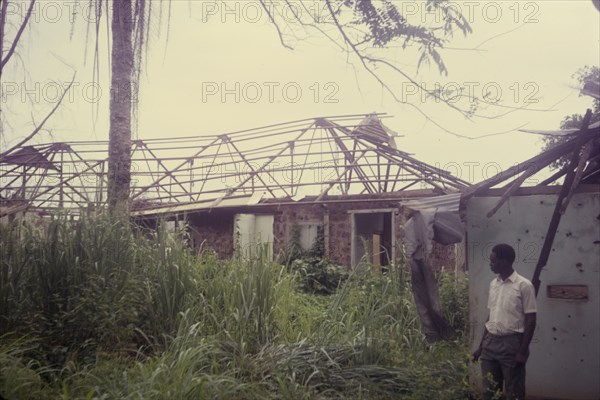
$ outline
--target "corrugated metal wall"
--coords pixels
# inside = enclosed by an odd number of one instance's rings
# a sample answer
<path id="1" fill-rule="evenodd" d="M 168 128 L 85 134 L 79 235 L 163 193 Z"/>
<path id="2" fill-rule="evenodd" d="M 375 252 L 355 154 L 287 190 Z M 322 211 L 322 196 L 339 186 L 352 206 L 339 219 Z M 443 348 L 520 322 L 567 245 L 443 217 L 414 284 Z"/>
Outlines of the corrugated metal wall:
<path id="1" fill-rule="evenodd" d="M 547 266 L 543 270 L 540 278 L 542 282 L 538 297 L 538 311 L 537 326 L 530 350 L 531 355 L 527 365 L 527 395 L 538 398 L 579 400 L 600 398 L 600 278 L 600 193 L 582 193 L 575 195 L 561 220 Z M 550 195 L 513 196 L 492 218 L 487 218 L 486 213 L 494 207 L 500 197 L 473 197 L 467 204 L 467 261 L 468 265 L 471 333 L 471 349 L 475 349 L 479 344 L 487 314 L 487 294 L 489 283 L 495 276 L 489 268 L 489 253 L 495 244 L 504 242 L 512 245 L 517 253 L 515 269 L 528 279 L 532 277 L 557 198 L 556 194 Z M 574 300 L 551 298 L 548 293 L 548 285 L 587 285 L 588 300 Z M 478 364 L 471 366 L 470 374 L 472 382 L 479 386 L 481 381 Z"/>

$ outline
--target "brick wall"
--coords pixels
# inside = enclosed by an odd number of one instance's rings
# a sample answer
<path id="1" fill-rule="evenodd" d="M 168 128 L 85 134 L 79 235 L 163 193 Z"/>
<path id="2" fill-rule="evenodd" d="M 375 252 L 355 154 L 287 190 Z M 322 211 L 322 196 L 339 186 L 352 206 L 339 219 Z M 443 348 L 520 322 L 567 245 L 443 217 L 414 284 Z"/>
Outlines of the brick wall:
<path id="1" fill-rule="evenodd" d="M 216 251 L 220 258 L 227 258 L 233 256 L 233 230 L 235 214 L 240 213 L 270 214 L 274 216 L 273 236 L 274 236 L 273 252 L 276 257 L 284 254 L 289 242 L 292 227 L 299 222 L 308 222 L 312 221 L 323 223 L 325 214 L 329 213 L 329 243 L 328 256 L 330 260 L 339 265 L 350 266 L 352 255 L 352 225 L 351 221 L 352 215 L 349 211 L 376 209 L 396 209 L 394 218 L 395 224 L 396 257 L 398 257 L 402 248 L 403 226 L 407 218 L 403 209 L 394 201 L 361 201 L 357 202 L 313 203 L 301 203 L 285 205 L 271 205 L 256 207 L 247 207 L 234 210 L 213 210 L 209 212 L 192 213 L 189 218 L 192 236 L 196 249 L 201 244 Z M 434 244 L 434 250 L 430 258 L 433 268 L 438 269 L 442 266 L 453 267 L 454 259 L 454 246 L 443 246 Z"/>
<path id="2" fill-rule="evenodd" d="M 234 236 L 234 219 L 235 213 L 227 210 L 218 210 L 213 212 L 195 213 L 189 215 L 190 234 L 191 234 L 193 245 L 196 250 L 205 249 L 210 249 L 215 251 L 219 257 L 224 259 L 232 257 L 234 244 L 233 242 Z"/>

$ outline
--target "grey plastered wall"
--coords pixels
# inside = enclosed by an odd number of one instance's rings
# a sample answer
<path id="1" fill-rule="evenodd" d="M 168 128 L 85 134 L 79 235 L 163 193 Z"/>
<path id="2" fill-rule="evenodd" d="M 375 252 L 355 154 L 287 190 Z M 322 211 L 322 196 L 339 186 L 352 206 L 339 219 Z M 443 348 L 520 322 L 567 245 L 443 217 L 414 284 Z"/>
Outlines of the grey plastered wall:
<path id="1" fill-rule="evenodd" d="M 537 299 L 538 305 L 537 327 L 530 350 L 531 354 L 527 366 L 527 394 L 533 398 L 558 399 L 600 399 L 600 304 L 599 299 L 600 273 L 600 196 L 597 192 L 575 194 L 561 220 L 547 265 L 543 270 L 540 278 L 542 282 Z M 471 198 L 467 204 L 467 254 L 471 332 L 470 343 L 472 351 L 479 345 L 487 312 L 487 295 L 489 283 L 495 276 L 489 269 L 489 252 L 495 244 L 503 242 L 513 245 L 517 253 L 515 269 L 522 275 L 531 280 L 557 198 L 555 193 L 512 197 L 491 219 L 485 216 L 500 199 L 496 196 Z M 547 285 L 587 285 L 589 294 L 588 301 L 579 301 L 548 298 Z M 481 381 L 478 365 L 472 365 L 470 371 L 471 382 L 479 387 Z"/>

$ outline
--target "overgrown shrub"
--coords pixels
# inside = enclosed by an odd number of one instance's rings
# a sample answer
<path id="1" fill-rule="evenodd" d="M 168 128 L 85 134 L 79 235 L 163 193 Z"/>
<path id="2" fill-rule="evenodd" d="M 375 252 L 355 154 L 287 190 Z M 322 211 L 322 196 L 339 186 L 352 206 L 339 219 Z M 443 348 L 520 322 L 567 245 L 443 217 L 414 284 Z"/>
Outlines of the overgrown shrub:
<path id="1" fill-rule="evenodd" d="M 324 251 L 324 233 L 322 225 L 317 227 L 317 235 L 310 249 L 306 250 L 302 249 L 300 242 L 301 227 L 295 224 L 291 227 L 284 259 L 289 271 L 297 276 L 301 289 L 308 293 L 324 295 L 328 295 L 334 293 L 337 289 L 349 276 L 347 269 L 336 265 L 325 258 Z"/>
<path id="2" fill-rule="evenodd" d="M 290 271 L 298 274 L 300 286 L 303 290 L 309 293 L 326 295 L 335 292 L 340 285 L 348 278 L 349 274 L 346 268 L 335 265 L 326 259 L 314 257 L 304 257 L 291 262 Z"/>

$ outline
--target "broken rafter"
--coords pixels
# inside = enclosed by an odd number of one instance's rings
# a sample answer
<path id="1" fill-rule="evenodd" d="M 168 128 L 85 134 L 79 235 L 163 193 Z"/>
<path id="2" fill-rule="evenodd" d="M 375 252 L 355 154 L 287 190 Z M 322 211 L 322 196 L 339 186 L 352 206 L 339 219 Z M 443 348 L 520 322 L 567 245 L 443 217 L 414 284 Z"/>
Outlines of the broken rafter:
<path id="1" fill-rule="evenodd" d="M 491 218 L 514 193 L 521 185 L 525 180 L 536 173 L 548 164 L 544 164 L 540 163 L 538 164 L 533 164 L 528 167 L 526 171 L 521 174 L 518 178 L 514 180 L 510 186 L 504 193 L 496 205 L 487 213 L 487 217 Z"/>
<path id="2" fill-rule="evenodd" d="M 407 164 L 407 161 L 411 163 L 414 171 L 422 170 L 424 175 L 427 172 L 440 177 L 448 178 L 453 185 L 459 187 L 469 186 L 469 183 L 457 177 L 452 176 L 449 172 L 429 165 L 414 158 L 408 153 L 401 151 L 386 144 L 378 142 L 376 144 L 375 151 L 379 154 L 385 155 L 389 161 L 399 162 L 403 164 Z M 354 139 L 364 145 L 373 144 L 370 140 L 355 136 Z M 348 132 L 347 128 L 339 126 L 339 129 L 352 136 L 352 132 Z M 419 176 L 419 178 L 426 178 L 424 176 Z"/>
<path id="3" fill-rule="evenodd" d="M 469 185 L 469 183 L 453 176 L 448 172 L 431 166 L 415 159 L 408 154 L 384 144 L 379 143 L 372 149 L 378 154 L 385 158 L 388 162 L 401 163 L 407 172 L 412 173 L 418 179 L 426 182 L 432 186 L 446 193 L 445 187 L 440 186 L 429 177 L 426 173 L 431 173 L 431 175 L 448 178 L 446 182 L 455 188 L 459 189 Z M 368 140 L 353 135 L 345 126 L 333 125 L 340 130 L 350 136 L 357 142 L 365 146 L 375 145 Z M 414 165 L 410 165 L 406 162 L 408 161 Z"/>
<path id="4" fill-rule="evenodd" d="M 565 175 L 568 171 L 568 164 L 562 168 L 549 177 L 545 179 L 536 186 L 545 186 L 555 181 Z"/>
<path id="5" fill-rule="evenodd" d="M 582 178 L 582 182 L 585 182 L 589 180 L 595 175 L 596 175 L 600 173 L 600 155 L 596 155 L 590 159 L 583 173 L 584 175 Z"/>
<path id="6" fill-rule="evenodd" d="M 587 133 L 588 126 L 591 118 L 591 110 L 588 109 L 584 117 L 582 124 L 581 132 L 575 140 L 568 143 L 574 145 L 573 153 L 570 161 L 566 178 L 559 195 L 548 228 L 539 258 L 535 268 L 532 280 L 535 290 L 537 296 L 541 284 L 540 277 L 542 269 L 546 266 L 554 240 L 562 215 L 561 210 L 565 199 L 572 189 L 572 186 L 575 182 L 575 170 L 579 162 L 580 157 L 579 150 L 582 144 L 589 139 Z"/>
<path id="7" fill-rule="evenodd" d="M 583 175 L 584 169 L 592 150 L 594 141 L 593 139 L 588 141 L 579 157 L 579 160 L 575 169 L 575 175 L 573 179 L 573 182 L 570 186 L 569 191 L 562 203 L 559 211 L 561 215 L 565 213 L 568 205 L 574 193 L 575 188 L 577 187 Z"/>
<path id="8" fill-rule="evenodd" d="M 533 164 L 540 163 L 548 164 L 560 157 L 573 151 L 580 146 L 582 141 L 584 142 L 598 135 L 598 131 L 587 131 L 582 133 L 577 137 L 572 139 L 534 157 L 508 169 L 504 173 L 500 173 L 494 176 L 464 190 L 462 196 L 462 201 L 469 199 L 481 191 L 488 189 L 504 181 L 517 174 L 528 166 Z"/>

